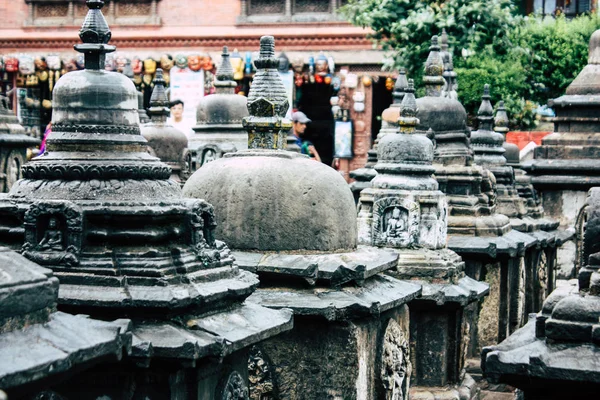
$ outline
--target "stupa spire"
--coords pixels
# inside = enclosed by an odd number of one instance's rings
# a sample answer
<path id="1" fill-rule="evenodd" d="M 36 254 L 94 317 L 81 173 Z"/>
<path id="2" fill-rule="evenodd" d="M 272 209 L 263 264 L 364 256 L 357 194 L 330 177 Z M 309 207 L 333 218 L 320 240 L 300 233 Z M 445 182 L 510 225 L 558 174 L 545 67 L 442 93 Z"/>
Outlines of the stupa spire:
<path id="1" fill-rule="evenodd" d="M 273 36 L 262 36 L 260 42 L 260 49 L 259 58 L 254 62 L 257 70 L 248 95 L 248 106 L 249 116 L 243 119 L 243 125 L 248 132 L 248 148 L 253 149 L 285 149 L 287 131 L 291 128 L 292 124 L 285 116 L 289 107 L 287 95 L 280 76 L 277 69 L 279 65 L 279 59 L 275 57 L 274 40 Z"/>
<path id="2" fill-rule="evenodd" d="M 153 81 L 154 85 L 150 101 L 150 105 L 148 112 L 150 119 L 154 122 L 165 122 L 170 114 L 169 103 L 165 89 L 165 82 L 162 69 L 158 67 Z"/>
<path id="3" fill-rule="evenodd" d="M 438 36 L 434 35 L 431 40 L 430 52 L 425 64 L 425 73 L 423 78 L 423 82 L 426 87 L 426 96 L 435 97 L 440 97 L 445 81 L 443 77 L 444 66 L 438 43 Z"/>
<path id="4" fill-rule="evenodd" d="M 106 54 L 115 51 L 116 47 L 108 44 L 111 38 L 111 31 L 101 11 L 104 5 L 104 1 L 100 0 L 88 0 L 86 4 L 89 10 L 80 29 L 79 36 L 83 43 L 74 46 L 75 50 L 84 54 L 85 60 L 85 69 L 99 69 L 103 70 L 105 67 L 105 60 Z"/>

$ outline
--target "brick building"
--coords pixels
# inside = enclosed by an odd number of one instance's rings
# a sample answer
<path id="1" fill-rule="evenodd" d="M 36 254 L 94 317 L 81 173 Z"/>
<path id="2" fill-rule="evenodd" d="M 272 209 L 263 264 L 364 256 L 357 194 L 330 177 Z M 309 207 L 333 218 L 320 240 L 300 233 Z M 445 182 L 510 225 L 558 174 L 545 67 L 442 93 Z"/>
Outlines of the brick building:
<path id="1" fill-rule="evenodd" d="M 314 122 L 307 132 L 323 155 L 324 162 L 331 163 L 334 151 L 334 118 L 331 112 L 330 98 L 336 93 L 330 78 L 348 72 L 357 83 L 344 93 L 353 123 L 353 157 L 341 160 L 341 170 L 346 172 L 361 166 L 366 162 L 366 153 L 380 126 L 377 117 L 391 102 L 389 74 L 381 72 L 383 52 L 373 48 L 371 41 L 366 38 L 367 31 L 345 22 L 337 11 L 345 0 L 222 0 L 218 1 L 198 0 L 111 0 L 106 2 L 104 13 L 112 31 L 111 43 L 117 46 L 116 57 L 160 60 L 162 54 L 210 56 L 214 66 L 219 63 L 222 46 L 237 49 L 242 56 L 248 52 L 256 51 L 260 36 L 266 34 L 275 36 L 278 51 L 284 51 L 295 70 L 293 101 L 294 107 L 305 112 Z M 77 56 L 72 49 L 72 39 L 81 25 L 87 9 L 84 0 L 0 0 L 0 55 L 12 57 L 60 55 L 65 69 L 65 59 Z M 25 71 L 11 73 L 0 69 L 0 91 L 6 93 L 16 86 L 23 90 L 10 92 L 23 124 L 32 128 L 34 134 L 40 135 L 51 114 L 51 104 L 42 100 L 51 100 L 51 88 L 35 77 L 29 80 Z M 314 60 L 322 53 L 336 66 L 330 65 L 329 79 L 314 81 Z M 360 100 L 363 95 L 354 96 L 355 91 L 364 93 L 364 107 L 353 107 L 354 99 Z M 252 78 L 247 72 L 239 87 L 244 92 L 244 84 Z M 25 107 L 24 98 L 29 99 Z"/>

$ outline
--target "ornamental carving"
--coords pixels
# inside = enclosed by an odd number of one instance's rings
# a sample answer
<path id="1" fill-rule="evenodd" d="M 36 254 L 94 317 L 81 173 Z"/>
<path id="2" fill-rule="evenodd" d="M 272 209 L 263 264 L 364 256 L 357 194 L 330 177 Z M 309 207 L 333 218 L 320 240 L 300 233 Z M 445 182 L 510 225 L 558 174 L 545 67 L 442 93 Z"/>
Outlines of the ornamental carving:
<path id="1" fill-rule="evenodd" d="M 271 365 L 261 351 L 257 346 L 253 346 L 250 350 L 248 363 L 249 385 L 249 396 L 251 400 L 271 400 L 275 398 Z"/>
<path id="2" fill-rule="evenodd" d="M 24 165 L 22 169 L 23 177 L 28 179 L 69 180 L 81 180 L 100 179 L 104 180 L 113 179 L 132 179 L 136 180 L 145 179 L 159 180 L 168 179 L 171 174 L 171 168 L 164 164 L 150 165 L 137 163 L 133 164 L 75 164 L 67 165 L 60 163 L 33 162 Z"/>
<path id="3" fill-rule="evenodd" d="M 22 249 L 22 254 L 29 259 L 42 265 L 57 265 L 74 266 L 79 264 L 79 258 L 81 250 L 83 218 L 82 210 L 73 203 L 66 201 L 40 201 L 31 205 L 24 215 L 25 239 Z"/>
<path id="4" fill-rule="evenodd" d="M 222 385 L 220 396 L 216 397 L 222 400 L 249 400 L 249 393 L 248 388 L 243 378 L 237 371 L 232 371 Z"/>
<path id="5" fill-rule="evenodd" d="M 119 125 L 100 125 L 62 124 L 55 124 L 52 129 L 54 133 L 79 133 L 102 134 L 118 134 L 141 135 L 139 126 Z"/>
<path id="6" fill-rule="evenodd" d="M 548 272 L 547 257 L 545 252 L 541 251 L 538 263 L 537 269 L 538 289 L 540 304 L 543 302 L 546 297 L 547 293 L 548 285 Z"/>
<path id="7" fill-rule="evenodd" d="M 382 347 L 380 376 L 385 400 L 403 400 L 408 398 L 408 393 L 410 381 L 410 376 L 412 372 L 412 366 L 410 361 L 409 346 L 408 338 L 398 323 L 394 319 L 390 319 L 387 324 Z"/>
<path id="8" fill-rule="evenodd" d="M 373 205 L 373 244 L 377 246 L 396 247 L 414 247 L 418 245 L 419 223 L 420 208 L 418 203 L 407 199 L 401 199 L 393 197 L 387 197 L 375 201 Z"/>

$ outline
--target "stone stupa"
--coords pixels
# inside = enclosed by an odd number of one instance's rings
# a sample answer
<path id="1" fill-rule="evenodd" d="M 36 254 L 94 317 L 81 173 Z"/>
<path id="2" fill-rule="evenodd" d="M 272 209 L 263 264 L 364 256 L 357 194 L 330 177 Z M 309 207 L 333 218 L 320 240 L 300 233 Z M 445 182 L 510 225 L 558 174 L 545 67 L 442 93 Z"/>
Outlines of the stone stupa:
<path id="1" fill-rule="evenodd" d="M 289 106 L 285 90 L 277 69 L 279 61 L 275 56 L 273 36 L 263 36 L 260 41 L 260 53 L 255 63 L 257 71 L 248 98 L 248 115 L 243 123 L 248 132 L 248 149 L 229 154 L 198 169 L 184 186 L 184 195 L 196 198 L 203 198 L 215 205 L 216 219 L 223 222 L 214 234 L 229 243 L 240 267 L 259 273 L 261 288 L 248 300 L 274 309 L 289 308 L 294 312 L 294 330 L 257 346 L 272 371 L 272 391 L 255 387 L 258 396 L 281 398 L 405 398 L 409 389 L 410 367 L 407 302 L 420 295 L 421 285 L 399 280 L 380 273 L 395 266 L 399 255 L 369 246 L 357 246 L 356 211 L 352 194 L 345 180 L 334 170 L 301 154 L 284 150 L 291 122 L 285 117 Z"/>
<path id="2" fill-rule="evenodd" d="M 216 399 L 247 392 L 247 367 L 249 346 L 291 328 L 291 312 L 273 310 L 245 301 L 259 283 L 255 274 L 237 268 L 226 244 L 214 239 L 216 221 L 212 206 L 204 201 L 183 198 L 180 184 L 170 179 L 171 168 L 147 152 L 147 142 L 140 133 L 136 88 L 126 75 L 104 70 L 105 54 L 116 50 L 109 43 L 111 32 L 101 11 L 105 1 L 87 0 L 88 12 L 80 32 L 82 42 L 74 48 L 85 56 L 85 69 L 64 75 L 54 87 L 53 134 L 48 140 L 47 152 L 24 166 L 24 178 L 16 183 L 0 206 L 2 243 L 21 250 L 25 257 L 52 270 L 60 282 L 58 310 L 89 315 L 100 319 L 126 317 L 132 320 L 132 351 L 125 361 L 108 367 L 94 369 L 60 387 L 59 393 L 69 398 L 110 398 L 122 398 L 125 392 L 136 398 L 154 397 L 156 392 L 168 397 Z"/>

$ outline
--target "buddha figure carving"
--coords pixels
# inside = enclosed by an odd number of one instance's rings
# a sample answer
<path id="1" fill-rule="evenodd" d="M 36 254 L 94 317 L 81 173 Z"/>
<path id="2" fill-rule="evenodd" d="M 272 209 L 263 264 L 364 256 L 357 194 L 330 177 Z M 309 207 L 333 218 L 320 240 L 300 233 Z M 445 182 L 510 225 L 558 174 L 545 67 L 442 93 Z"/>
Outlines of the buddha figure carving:
<path id="1" fill-rule="evenodd" d="M 406 230 L 406 221 L 402 216 L 399 207 L 394 207 L 391 212 L 391 216 L 389 213 L 388 216 L 386 234 L 389 238 L 394 238 L 399 237 L 400 233 Z"/>
<path id="2" fill-rule="evenodd" d="M 64 250 L 62 233 L 59 228 L 57 219 L 55 217 L 51 217 L 48 222 L 48 226 L 41 241 L 39 243 L 39 248 L 42 250 L 56 250 L 60 251 Z"/>

